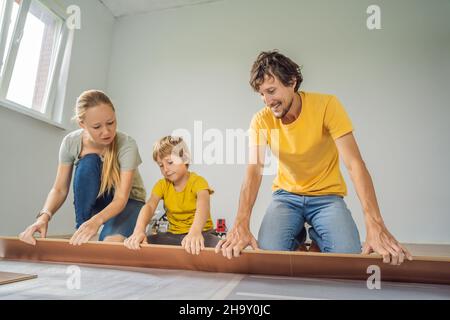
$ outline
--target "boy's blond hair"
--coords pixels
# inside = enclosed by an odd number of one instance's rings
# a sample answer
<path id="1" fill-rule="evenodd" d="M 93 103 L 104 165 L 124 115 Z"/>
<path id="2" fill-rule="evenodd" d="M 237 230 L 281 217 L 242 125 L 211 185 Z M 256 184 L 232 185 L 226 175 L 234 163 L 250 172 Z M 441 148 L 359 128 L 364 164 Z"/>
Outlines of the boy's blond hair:
<path id="1" fill-rule="evenodd" d="M 153 151 L 153 158 L 155 162 L 159 159 L 163 159 L 165 157 L 170 155 L 174 155 L 182 159 L 183 163 L 185 163 L 188 167 L 190 162 L 191 158 L 189 150 L 187 145 L 184 140 L 180 137 L 172 136 L 167 136 L 162 138 L 154 144 Z"/>

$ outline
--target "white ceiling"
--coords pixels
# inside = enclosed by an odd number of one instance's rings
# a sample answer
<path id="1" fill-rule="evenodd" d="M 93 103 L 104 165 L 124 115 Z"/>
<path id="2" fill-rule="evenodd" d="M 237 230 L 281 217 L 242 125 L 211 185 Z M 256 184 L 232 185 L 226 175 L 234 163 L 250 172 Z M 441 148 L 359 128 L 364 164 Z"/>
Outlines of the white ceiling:
<path id="1" fill-rule="evenodd" d="M 223 0 L 98 0 L 102 3 L 112 12 L 115 17 L 119 17 L 162 10 L 187 6 L 197 5 L 212 2 L 221 1 Z"/>

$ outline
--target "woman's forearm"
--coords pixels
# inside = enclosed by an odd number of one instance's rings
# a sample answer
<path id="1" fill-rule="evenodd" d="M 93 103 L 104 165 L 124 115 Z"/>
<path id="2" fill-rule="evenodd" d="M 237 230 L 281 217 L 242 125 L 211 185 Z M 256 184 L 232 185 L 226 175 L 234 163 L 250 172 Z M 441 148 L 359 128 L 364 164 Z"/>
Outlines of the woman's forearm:
<path id="1" fill-rule="evenodd" d="M 54 215 L 64 203 L 67 197 L 67 192 L 61 191 L 54 188 L 52 188 L 48 195 L 43 208 L 49 211 Z"/>
<path id="2" fill-rule="evenodd" d="M 127 200 L 119 198 L 114 198 L 104 209 L 94 216 L 92 217 L 99 220 L 101 224 L 103 224 L 112 218 L 116 216 L 122 212 L 125 208 L 127 203 Z"/>

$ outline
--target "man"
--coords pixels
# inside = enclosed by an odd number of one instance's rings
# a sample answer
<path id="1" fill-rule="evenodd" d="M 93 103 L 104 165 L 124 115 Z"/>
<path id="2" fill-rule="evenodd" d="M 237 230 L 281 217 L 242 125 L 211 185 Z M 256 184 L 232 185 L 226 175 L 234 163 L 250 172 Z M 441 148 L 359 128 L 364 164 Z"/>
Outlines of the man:
<path id="1" fill-rule="evenodd" d="M 412 256 L 390 233 L 384 223 L 378 206 L 374 188 L 370 175 L 363 161 L 353 134 L 352 124 L 343 107 L 336 96 L 298 91 L 303 79 L 298 64 L 276 51 L 260 53 L 252 68 L 250 83 L 254 90 L 260 94 L 266 106 L 254 116 L 251 122 L 250 147 L 250 159 L 255 159 L 249 163 L 241 190 L 238 210 L 235 222 L 226 239 L 217 244 L 216 253 L 221 250 L 223 255 L 230 258 L 239 256 L 240 252 L 249 245 L 254 249 L 294 251 L 304 242 L 306 236 L 305 221 L 310 225 L 309 236 L 322 252 L 347 253 L 361 253 L 361 243 L 356 225 L 343 199 L 347 192 L 346 185 L 339 168 L 339 158 L 342 158 L 353 182 L 364 212 L 367 235 L 362 254 L 376 252 L 383 256 L 383 262 L 395 265 L 401 264 L 405 258 L 412 260 Z M 273 183 L 273 199 L 267 210 L 260 228 L 257 243 L 249 228 L 251 213 L 261 184 L 266 144 L 279 159 L 278 173 Z"/>

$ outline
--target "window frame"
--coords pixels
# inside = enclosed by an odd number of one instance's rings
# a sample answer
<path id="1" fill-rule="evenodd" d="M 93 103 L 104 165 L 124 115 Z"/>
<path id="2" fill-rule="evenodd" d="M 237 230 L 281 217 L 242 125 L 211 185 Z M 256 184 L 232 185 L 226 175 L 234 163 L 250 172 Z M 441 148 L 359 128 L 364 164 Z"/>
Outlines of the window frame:
<path id="1" fill-rule="evenodd" d="M 9 47 L 5 49 L 8 31 L 9 23 L 12 6 L 15 0 L 5 0 L 4 10 L 0 12 L 1 16 L 0 27 L 0 60 L 6 55 L 4 67 L 0 76 L 0 106 L 19 112 L 45 122 L 62 129 L 67 129 L 63 126 L 62 119 L 62 113 L 63 103 L 57 104 L 57 91 L 59 82 L 61 78 L 63 62 L 66 50 L 68 46 L 70 30 L 66 26 L 67 14 L 62 7 L 52 0 L 21 0 L 15 25 L 10 25 L 13 29 Z M 25 26 L 26 20 L 32 1 L 36 1 L 47 9 L 59 19 L 63 22 L 58 29 L 55 43 L 54 62 L 49 69 L 48 83 L 43 104 L 45 113 L 41 112 L 6 99 L 8 89 L 12 76 Z"/>

